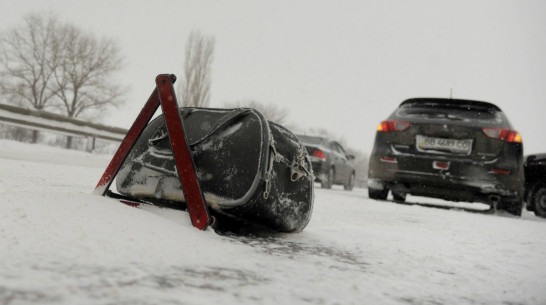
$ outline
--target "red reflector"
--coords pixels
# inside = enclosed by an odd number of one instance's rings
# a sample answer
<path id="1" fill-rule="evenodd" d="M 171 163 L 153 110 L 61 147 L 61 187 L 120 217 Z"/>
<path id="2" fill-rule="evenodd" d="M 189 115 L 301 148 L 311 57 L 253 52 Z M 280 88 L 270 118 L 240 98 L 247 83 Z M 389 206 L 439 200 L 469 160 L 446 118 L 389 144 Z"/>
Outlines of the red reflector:
<path id="1" fill-rule="evenodd" d="M 483 132 L 487 137 L 499 139 L 507 142 L 514 143 L 521 143 L 522 141 L 521 135 L 517 132 L 518 131 L 513 130 L 498 128 L 483 128 L 482 130 Z"/>
<path id="2" fill-rule="evenodd" d="M 381 157 L 380 160 L 384 162 L 391 163 L 397 163 L 397 162 L 396 158 L 390 157 Z"/>
<path id="3" fill-rule="evenodd" d="M 410 124 L 409 122 L 397 121 L 383 121 L 379 125 L 378 124 L 377 131 L 387 132 L 396 131 L 403 131 L 409 128 Z"/>
<path id="4" fill-rule="evenodd" d="M 320 159 L 324 159 L 325 160 L 326 158 L 324 152 L 322 150 L 318 150 L 318 149 L 314 151 L 312 155 L 314 157 L 316 157 Z"/>
<path id="5" fill-rule="evenodd" d="M 433 168 L 435 169 L 439 169 L 443 170 L 444 169 L 448 169 L 450 165 L 450 163 L 448 162 L 444 162 L 434 161 L 433 164 Z"/>
<path id="6" fill-rule="evenodd" d="M 505 175 L 510 173 L 510 171 L 509 170 L 497 169 L 493 169 L 492 168 L 491 173 L 500 174 L 505 174 Z"/>
<path id="7" fill-rule="evenodd" d="M 131 201 L 124 200 L 120 200 L 120 202 L 129 206 L 133 207 L 137 207 L 141 204 L 140 203 Z"/>

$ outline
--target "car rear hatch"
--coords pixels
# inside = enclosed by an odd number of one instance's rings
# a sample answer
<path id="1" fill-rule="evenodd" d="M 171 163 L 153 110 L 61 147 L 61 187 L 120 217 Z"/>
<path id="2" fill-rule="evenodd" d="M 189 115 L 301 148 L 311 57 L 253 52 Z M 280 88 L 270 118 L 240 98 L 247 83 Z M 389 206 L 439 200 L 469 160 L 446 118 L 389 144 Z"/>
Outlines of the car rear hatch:
<path id="1" fill-rule="evenodd" d="M 406 161 L 398 163 L 398 169 L 410 172 L 426 172 L 435 173 L 444 171 L 459 177 L 475 175 L 476 171 L 483 172 L 498 171 L 505 174 L 517 168 L 517 162 L 500 166 L 494 166 L 494 164 L 507 163 L 502 161 L 509 153 L 511 142 L 521 142 L 521 138 L 515 131 L 511 130 L 510 125 L 499 108 L 489 103 L 461 100 L 433 99 L 413 99 L 404 102 L 387 121 L 382 123 L 389 129 L 389 123 L 394 132 L 388 132 L 387 137 L 394 155 Z"/>

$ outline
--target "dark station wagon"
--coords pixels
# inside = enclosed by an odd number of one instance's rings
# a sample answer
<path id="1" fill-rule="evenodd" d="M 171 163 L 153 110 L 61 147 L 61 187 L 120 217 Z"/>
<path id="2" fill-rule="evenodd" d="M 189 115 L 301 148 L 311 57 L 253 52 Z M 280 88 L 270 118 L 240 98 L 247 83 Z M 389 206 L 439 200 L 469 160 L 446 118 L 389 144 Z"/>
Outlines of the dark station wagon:
<path id="1" fill-rule="evenodd" d="M 316 183 L 320 182 L 322 188 L 331 188 L 334 184 L 343 185 L 345 190 L 351 191 L 355 183 L 355 167 L 352 161 L 355 156 L 347 154 L 341 144 L 325 137 L 304 135 L 297 135 L 304 145 L 310 156 Z"/>
<path id="2" fill-rule="evenodd" d="M 405 201 L 406 194 L 439 198 L 452 201 L 481 202 L 488 204 L 495 210 L 501 209 L 515 215 L 521 215 L 524 183 L 523 160 L 523 149 L 521 136 L 514 129 L 501 109 L 492 103 L 470 100 L 431 98 L 413 98 L 405 101 L 384 121 L 379 124 L 372 153 L 370 158 L 368 188 L 370 198 L 385 200 L 390 190 L 395 201 L 400 202 Z"/>

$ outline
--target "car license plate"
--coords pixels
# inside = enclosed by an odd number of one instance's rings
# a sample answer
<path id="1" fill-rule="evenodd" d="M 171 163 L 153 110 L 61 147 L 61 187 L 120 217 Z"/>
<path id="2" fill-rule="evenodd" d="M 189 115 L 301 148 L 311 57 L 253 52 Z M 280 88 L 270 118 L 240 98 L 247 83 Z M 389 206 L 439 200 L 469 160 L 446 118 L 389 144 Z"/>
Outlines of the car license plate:
<path id="1" fill-rule="evenodd" d="M 420 135 L 416 135 L 416 145 L 418 150 L 423 151 L 427 150 L 446 151 L 455 153 L 459 153 L 469 155 L 471 151 L 473 139 L 458 139 L 440 138 L 428 137 Z"/>

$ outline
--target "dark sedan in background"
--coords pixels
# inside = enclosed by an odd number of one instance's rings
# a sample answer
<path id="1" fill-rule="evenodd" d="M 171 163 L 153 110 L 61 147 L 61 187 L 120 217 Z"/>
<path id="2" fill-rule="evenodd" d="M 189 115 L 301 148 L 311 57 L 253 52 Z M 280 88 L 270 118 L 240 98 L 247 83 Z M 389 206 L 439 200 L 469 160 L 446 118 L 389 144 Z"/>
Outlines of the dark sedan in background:
<path id="1" fill-rule="evenodd" d="M 401 202 L 405 201 L 406 194 L 438 198 L 454 201 L 481 202 L 489 204 L 493 209 L 501 209 L 515 215 L 521 215 L 524 184 L 523 163 L 523 149 L 521 136 L 513 128 L 500 108 L 491 103 L 469 100 L 430 98 L 413 98 L 405 101 L 384 121 L 379 124 L 372 153 L 370 158 L 368 188 L 370 198 L 385 200 L 390 190 L 395 201 Z"/>
<path id="2" fill-rule="evenodd" d="M 525 178 L 525 190 L 526 194 L 525 196 L 527 204 L 526 206 L 527 210 L 532 211 L 538 216 L 546 218 L 546 153 L 542 154 L 531 155 L 526 158 L 526 161 L 524 166 Z"/>
<path id="3" fill-rule="evenodd" d="M 316 181 L 321 183 L 322 188 L 330 188 L 335 184 L 344 185 L 344 190 L 352 190 L 355 182 L 355 170 L 354 165 L 351 161 L 355 157 L 351 155 L 347 155 L 343 147 L 337 142 L 324 137 L 301 135 L 297 135 L 305 146 L 311 158 L 312 166 Z"/>

